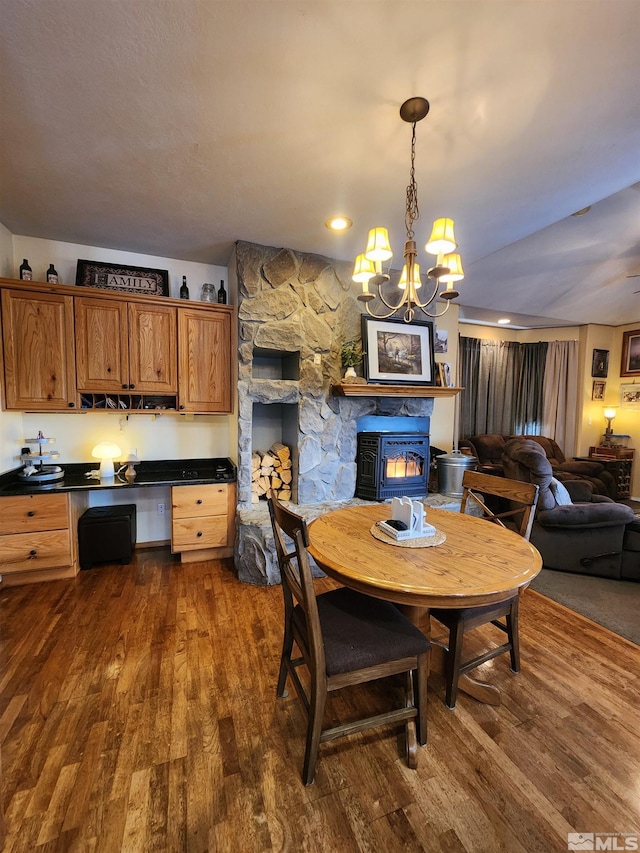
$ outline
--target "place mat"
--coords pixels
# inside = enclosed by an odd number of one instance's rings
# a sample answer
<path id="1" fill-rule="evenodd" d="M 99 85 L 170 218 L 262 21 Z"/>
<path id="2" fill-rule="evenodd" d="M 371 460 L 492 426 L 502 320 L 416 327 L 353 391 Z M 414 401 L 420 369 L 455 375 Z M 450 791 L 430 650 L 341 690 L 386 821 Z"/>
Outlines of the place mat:
<path id="1" fill-rule="evenodd" d="M 377 539 L 387 544 L 409 548 L 418 548 L 435 546 L 443 543 L 447 540 L 445 533 L 436 529 L 436 533 L 430 536 L 418 537 L 406 540 L 396 540 L 391 536 L 374 524 L 370 530 L 371 534 Z"/>

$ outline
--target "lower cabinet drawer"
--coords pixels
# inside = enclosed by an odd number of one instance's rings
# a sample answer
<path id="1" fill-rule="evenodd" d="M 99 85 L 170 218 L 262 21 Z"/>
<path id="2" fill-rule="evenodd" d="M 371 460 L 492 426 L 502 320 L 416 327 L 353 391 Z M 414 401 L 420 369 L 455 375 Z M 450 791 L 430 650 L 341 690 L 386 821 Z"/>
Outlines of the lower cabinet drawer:
<path id="1" fill-rule="evenodd" d="M 172 552 L 222 547 L 227 545 L 227 516 L 209 516 L 194 518 L 173 518 L 172 527 Z"/>
<path id="2" fill-rule="evenodd" d="M 32 533 L 25 533 L 9 535 L 0 537 L 0 574 L 33 571 L 57 567 L 70 566 L 72 562 L 70 537 L 68 529 L 62 529 Z"/>
<path id="3" fill-rule="evenodd" d="M 68 526 L 68 507 L 67 494 L 45 495 L 27 495 L 2 498 L 0 502 L 0 534 L 15 534 L 48 530 L 57 530 Z"/>
<path id="4" fill-rule="evenodd" d="M 172 499 L 172 518 L 184 518 L 222 515 L 227 513 L 228 492 L 229 484 L 204 484 L 202 485 L 172 487 L 171 495 Z"/>

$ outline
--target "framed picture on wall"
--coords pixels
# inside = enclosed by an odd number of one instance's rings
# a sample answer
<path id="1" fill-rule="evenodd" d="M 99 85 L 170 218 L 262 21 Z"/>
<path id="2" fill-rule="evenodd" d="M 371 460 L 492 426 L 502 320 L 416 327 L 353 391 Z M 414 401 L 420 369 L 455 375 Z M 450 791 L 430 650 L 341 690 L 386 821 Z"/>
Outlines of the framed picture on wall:
<path id="1" fill-rule="evenodd" d="M 366 315 L 362 315 L 362 336 L 364 355 L 365 374 L 367 381 L 377 383 L 425 385 L 435 385 L 434 336 L 432 322 L 415 321 L 408 323 L 401 319 L 378 320 Z"/>
<path id="2" fill-rule="evenodd" d="M 622 376 L 635 376 L 640 377 L 640 329 L 623 332 L 622 349 L 622 356 L 620 374 Z"/>
<path id="3" fill-rule="evenodd" d="M 601 349 L 594 349 L 592 359 L 592 372 L 590 376 L 600 378 L 607 378 L 608 374 L 608 369 L 609 351 Z"/>
<path id="4" fill-rule="evenodd" d="M 605 396 L 606 382 L 601 380 L 594 380 L 592 388 L 592 400 L 597 401 L 603 401 Z"/>
<path id="5" fill-rule="evenodd" d="M 634 409 L 640 409 L 640 384 L 631 383 L 633 384 L 621 384 L 620 389 L 620 402 L 621 408 Z"/>

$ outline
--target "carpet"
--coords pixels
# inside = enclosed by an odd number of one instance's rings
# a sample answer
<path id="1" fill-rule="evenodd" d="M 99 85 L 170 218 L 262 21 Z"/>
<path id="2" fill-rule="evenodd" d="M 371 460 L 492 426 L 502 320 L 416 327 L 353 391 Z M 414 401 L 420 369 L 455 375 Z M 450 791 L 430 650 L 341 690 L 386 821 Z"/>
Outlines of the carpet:
<path id="1" fill-rule="evenodd" d="M 530 588 L 573 610 L 640 646 L 640 582 L 615 580 L 543 569 L 530 585 Z"/>

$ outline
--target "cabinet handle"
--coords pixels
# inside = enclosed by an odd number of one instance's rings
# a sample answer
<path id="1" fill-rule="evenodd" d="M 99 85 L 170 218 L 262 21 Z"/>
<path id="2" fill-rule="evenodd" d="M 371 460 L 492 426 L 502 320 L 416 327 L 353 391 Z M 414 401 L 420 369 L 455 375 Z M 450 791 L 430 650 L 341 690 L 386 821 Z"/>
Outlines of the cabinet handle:
<path id="1" fill-rule="evenodd" d="M 35 511 L 31 510 L 32 511 L 28 511 L 27 515 L 29 516 L 27 517 L 34 517 L 35 515 Z"/>
<path id="2" fill-rule="evenodd" d="M 184 410 L 185 406 L 184 405 L 180 405 L 179 408 L 180 410 Z"/>
<path id="3" fill-rule="evenodd" d="M 126 390 L 128 387 L 128 385 L 123 383 L 122 386 L 122 388 Z"/>
<path id="4" fill-rule="evenodd" d="M 75 407 L 75 403 L 73 402 L 69 402 L 68 405 L 69 408 L 73 408 Z"/>
<path id="5" fill-rule="evenodd" d="M 32 558 L 36 556 L 37 552 L 35 549 L 32 549 L 30 552 L 30 558 Z"/>
<path id="6" fill-rule="evenodd" d="M 203 535 L 201 531 L 198 531 L 197 533 L 197 537 L 201 537 Z"/>
<path id="7" fill-rule="evenodd" d="M 129 387 L 131 389 L 135 389 L 135 384 L 130 384 Z"/>
<path id="8" fill-rule="evenodd" d="M 197 499 L 196 503 L 199 505 L 203 504 L 202 503 L 202 499 Z"/>

